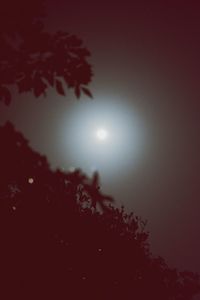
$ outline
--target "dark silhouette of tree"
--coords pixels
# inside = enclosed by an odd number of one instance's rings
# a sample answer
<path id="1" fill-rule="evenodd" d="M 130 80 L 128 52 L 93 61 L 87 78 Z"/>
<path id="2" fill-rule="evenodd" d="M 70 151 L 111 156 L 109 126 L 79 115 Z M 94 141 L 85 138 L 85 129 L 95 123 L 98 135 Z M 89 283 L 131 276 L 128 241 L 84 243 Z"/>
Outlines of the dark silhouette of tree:
<path id="1" fill-rule="evenodd" d="M 58 170 L 52 171 L 45 157 L 35 152 L 29 147 L 28 142 L 20 133 L 16 131 L 10 122 L 0 128 L 0 292 L 0 299 L 71 299 L 104 300 L 108 299 L 167 300 L 191 300 L 200 290 L 198 275 L 190 272 L 179 272 L 175 269 L 170 269 L 161 257 L 155 257 L 151 254 L 144 222 L 132 213 L 128 214 L 123 207 L 119 208 L 112 206 L 113 199 L 100 191 L 99 175 L 96 171 L 91 179 L 79 170 L 67 173 Z M 54 87 L 61 96 L 65 94 L 64 82 L 69 88 L 73 88 L 78 99 L 82 92 L 91 97 L 91 94 L 87 87 L 92 75 L 91 68 L 86 59 L 89 55 L 89 51 L 83 47 L 79 38 L 62 31 L 51 34 L 45 31 L 42 19 L 44 15 L 44 4 L 42 0 L 28 1 L 19 0 L 15 1 L 7 0 L 0 8 L 0 100 L 9 105 L 11 100 L 11 89 L 13 85 L 17 86 L 19 93 L 32 92 L 37 97 L 45 95 L 49 86 Z"/>
<path id="2" fill-rule="evenodd" d="M 161 257 L 155 257 L 151 254 L 148 241 L 148 234 L 145 229 L 145 223 L 133 213 L 128 214 L 123 207 L 119 208 L 115 207 L 109 201 L 104 203 L 105 197 L 101 195 L 105 209 L 101 210 L 93 204 L 101 201 L 99 196 L 102 194 L 90 191 L 99 187 L 99 178 L 96 172 L 91 180 L 78 169 L 73 172 L 65 173 L 59 170 L 51 170 L 45 157 L 31 150 L 28 143 L 20 133 L 16 132 L 12 124 L 6 123 L 0 130 L 0 179 L 0 235 L 1 239 L 0 254 L 0 299 L 7 299 L 113 299 L 130 299 L 145 300 L 150 299 L 161 300 L 190 300 L 199 292 L 200 288 L 198 275 L 190 272 L 179 272 L 175 269 L 170 269 Z"/>
<path id="3" fill-rule="evenodd" d="M 28 1 L 19 0 L 17 1 L 6 0 L 0 6 L 0 43 L 1 47 L 0 52 L 0 101 L 3 101 L 6 105 L 10 104 L 12 96 L 11 87 L 16 86 L 19 93 L 32 92 L 37 97 L 46 94 L 48 87 L 52 87 L 56 89 L 57 93 L 64 96 L 65 94 L 65 85 L 69 88 L 73 89 L 78 99 L 82 92 L 91 98 L 93 96 L 87 86 L 90 82 L 92 77 L 91 67 L 87 61 L 90 53 L 83 45 L 81 40 L 75 36 L 63 31 L 59 31 L 51 34 L 45 31 L 44 25 L 42 19 L 45 15 L 44 4 L 42 0 Z"/>
<path id="4" fill-rule="evenodd" d="M 109 208 L 108 207 L 107 204 L 113 202 L 113 198 L 110 196 L 102 194 L 101 189 L 100 191 L 99 173 L 96 171 L 95 171 L 91 180 L 83 183 L 79 188 L 79 198 L 82 203 L 83 203 L 87 202 L 92 209 L 92 206 L 95 210 L 97 208 L 97 204 L 101 210 L 104 211 Z"/>

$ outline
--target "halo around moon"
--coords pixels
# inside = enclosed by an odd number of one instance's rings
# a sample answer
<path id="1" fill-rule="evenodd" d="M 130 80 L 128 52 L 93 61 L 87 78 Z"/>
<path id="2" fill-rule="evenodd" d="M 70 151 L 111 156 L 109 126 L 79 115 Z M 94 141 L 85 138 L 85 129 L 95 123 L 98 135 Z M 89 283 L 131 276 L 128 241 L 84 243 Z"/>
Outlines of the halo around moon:
<path id="1" fill-rule="evenodd" d="M 74 104 L 74 108 L 69 118 L 65 118 L 65 121 L 63 125 L 63 131 L 64 152 L 67 157 L 70 157 L 70 162 L 75 168 L 77 167 L 82 169 L 87 172 L 94 169 L 99 171 L 102 174 L 117 175 L 119 171 L 125 170 L 134 164 L 135 165 L 140 161 L 142 149 L 145 149 L 144 144 L 143 126 L 136 112 L 128 108 L 113 100 L 101 101 L 102 102 L 97 101 L 92 103 L 82 103 L 82 102 Z"/>

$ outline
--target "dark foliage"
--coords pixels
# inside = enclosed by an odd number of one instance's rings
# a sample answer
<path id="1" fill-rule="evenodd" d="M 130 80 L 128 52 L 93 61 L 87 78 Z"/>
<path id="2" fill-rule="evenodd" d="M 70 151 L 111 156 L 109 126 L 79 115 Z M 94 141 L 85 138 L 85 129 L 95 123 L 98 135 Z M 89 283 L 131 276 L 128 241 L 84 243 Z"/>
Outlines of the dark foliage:
<path id="1" fill-rule="evenodd" d="M 89 51 L 82 45 L 82 41 L 75 36 L 62 31 L 50 34 L 44 30 L 44 26 L 42 20 L 44 16 L 44 5 L 42 0 L 28 1 L 19 0 L 15 1 L 6 0 L 0 6 L 0 96 L 0 100 L 9 105 L 11 101 L 11 86 L 17 86 L 19 93 L 28 92 L 32 92 L 37 97 L 46 94 L 48 87 L 52 87 L 56 89 L 57 93 L 64 96 L 65 94 L 65 85 L 69 88 L 73 89 L 78 99 L 82 92 L 88 96 L 93 97 L 87 86 L 91 82 L 92 74 L 91 67 L 87 61 L 87 59 L 90 55 Z"/>
<path id="2" fill-rule="evenodd" d="M 162 257 L 154 258 L 149 249 L 148 234 L 145 230 L 145 223 L 132 213 L 127 214 L 123 208 L 117 208 L 112 205 L 113 199 L 101 192 L 98 173 L 94 173 L 93 178 L 89 178 L 79 170 L 69 173 L 51 170 L 45 157 L 33 151 L 20 133 L 16 132 L 12 124 L 8 123 L 0 129 L 0 270 L 0 299 L 43 299 L 87 299 L 104 300 L 108 299 L 167 300 L 191 300 L 200 290 L 198 275 L 188 272 L 179 272 L 168 267 Z M 48 87 L 54 87 L 58 94 L 65 96 L 65 84 L 74 91 L 78 99 L 82 92 L 91 98 L 91 91 L 87 88 L 92 76 L 91 68 L 86 59 L 90 54 L 77 37 L 61 31 L 51 34 L 45 31 L 42 20 L 45 11 L 43 0 L 27 1 L 20 0 L 16 1 L 6 0 L 0 7 L 0 100 L 9 105 L 11 101 L 11 88 L 14 84 L 20 93 L 31 92 L 37 97 L 46 94 Z"/>
<path id="3" fill-rule="evenodd" d="M 64 173 L 59 170 L 53 171 L 49 168 L 46 158 L 31 150 L 27 142 L 20 133 L 16 132 L 11 124 L 7 124 L 0 128 L 0 139 L 1 143 L 0 152 L 0 234 L 1 240 L 0 271 L 0 299 L 103 299 L 172 300 L 190 300 L 200 289 L 197 275 L 189 272 L 179 272 L 168 267 L 162 258 L 154 258 L 149 251 L 148 234 L 145 230 L 145 223 L 132 213 L 127 215 L 123 208 L 116 208 L 111 204 L 112 198 L 102 195 L 97 172 L 91 180 L 79 170 L 71 173 Z"/>

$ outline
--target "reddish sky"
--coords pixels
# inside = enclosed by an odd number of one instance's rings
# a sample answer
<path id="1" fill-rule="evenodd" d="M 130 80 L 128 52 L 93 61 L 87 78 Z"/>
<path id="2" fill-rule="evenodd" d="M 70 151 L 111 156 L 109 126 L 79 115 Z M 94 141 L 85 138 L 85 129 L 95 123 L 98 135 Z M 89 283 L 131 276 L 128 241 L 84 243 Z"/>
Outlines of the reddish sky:
<path id="1" fill-rule="evenodd" d="M 114 110 L 118 102 L 126 109 L 135 112 L 145 125 L 147 134 L 145 148 L 141 150 L 141 155 L 136 169 L 130 161 L 130 166 L 113 177 L 102 171 L 102 181 L 104 189 L 116 197 L 118 203 L 123 203 L 127 207 L 148 220 L 148 227 L 151 232 L 152 251 L 166 257 L 170 265 L 189 269 L 200 272 L 200 261 L 199 257 L 200 249 L 200 221 L 199 217 L 200 205 L 200 189 L 199 122 L 200 105 L 199 94 L 199 72 L 200 62 L 199 58 L 200 42 L 200 7 L 190 1 L 170 1 L 162 4 L 150 1 L 147 3 L 140 1 L 134 4 L 130 1 L 74 1 L 59 1 L 49 0 L 47 7 L 46 28 L 53 31 L 58 29 L 62 29 L 76 34 L 82 38 L 92 54 L 91 61 L 95 75 L 91 87 L 94 97 L 94 101 L 105 103 L 111 101 Z M 58 166 L 67 168 L 74 163 L 66 153 L 61 136 L 62 124 L 80 108 L 73 96 L 69 94 L 70 100 L 61 98 L 50 90 L 49 99 L 35 101 L 32 96 L 22 96 L 20 102 L 15 102 L 8 108 L 3 108 L 4 112 L 1 118 L 1 123 L 7 119 L 12 120 L 18 129 L 22 131 L 35 149 L 47 155 L 53 167 Z M 88 107 L 89 100 L 83 99 L 80 105 Z"/>

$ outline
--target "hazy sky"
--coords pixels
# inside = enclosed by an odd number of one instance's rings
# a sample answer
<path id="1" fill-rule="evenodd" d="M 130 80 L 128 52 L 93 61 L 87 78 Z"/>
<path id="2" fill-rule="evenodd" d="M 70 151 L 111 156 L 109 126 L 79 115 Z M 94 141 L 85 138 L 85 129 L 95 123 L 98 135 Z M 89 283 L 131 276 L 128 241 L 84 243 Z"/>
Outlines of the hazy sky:
<path id="1" fill-rule="evenodd" d="M 1 123 L 8 119 L 12 121 L 30 141 L 32 147 L 47 156 L 52 166 L 65 168 L 80 167 L 89 175 L 96 167 L 100 172 L 103 190 L 116 198 L 118 204 L 122 203 L 148 221 L 153 253 L 163 255 L 170 265 L 189 269 L 200 272 L 200 221 L 199 217 L 200 205 L 200 156 L 199 137 L 200 121 L 199 78 L 200 62 L 199 58 L 200 42 L 200 8 L 190 1 L 183 5 L 181 1 L 169 1 L 168 4 L 152 2 L 110 1 L 59 1 L 49 0 L 47 6 L 46 29 L 53 31 L 60 29 L 74 33 L 81 37 L 92 54 L 90 61 L 93 65 L 94 77 L 90 87 L 94 96 L 93 100 L 83 98 L 79 101 L 70 93 L 64 98 L 57 95 L 55 91 L 49 90 L 48 98 L 35 100 L 30 94 L 20 96 L 9 108 L 1 106 Z M 103 151 L 89 135 L 92 128 L 97 129 L 101 123 L 108 127 L 110 136 L 104 145 Z"/>

